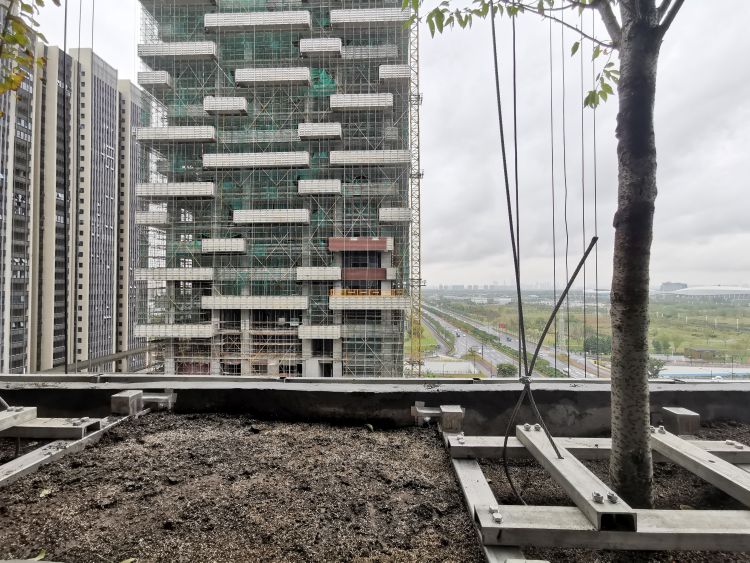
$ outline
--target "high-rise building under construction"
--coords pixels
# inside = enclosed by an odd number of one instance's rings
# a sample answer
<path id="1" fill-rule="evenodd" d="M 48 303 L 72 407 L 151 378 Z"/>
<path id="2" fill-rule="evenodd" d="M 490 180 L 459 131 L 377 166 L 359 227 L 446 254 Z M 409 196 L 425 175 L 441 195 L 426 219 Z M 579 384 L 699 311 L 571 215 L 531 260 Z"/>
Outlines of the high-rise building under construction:
<path id="1" fill-rule="evenodd" d="M 419 305 L 419 163 L 417 30 L 399 0 L 142 0 L 142 38 L 137 50 L 145 66 L 137 80 L 151 94 L 151 127 L 136 128 L 136 139 L 149 150 L 148 178 L 136 185 L 139 265 L 134 274 L 142 288 L 135 336 L 147 337 L 166 373 L 333 376 L 401 376 L 404 366 L 404 332 Z"/>

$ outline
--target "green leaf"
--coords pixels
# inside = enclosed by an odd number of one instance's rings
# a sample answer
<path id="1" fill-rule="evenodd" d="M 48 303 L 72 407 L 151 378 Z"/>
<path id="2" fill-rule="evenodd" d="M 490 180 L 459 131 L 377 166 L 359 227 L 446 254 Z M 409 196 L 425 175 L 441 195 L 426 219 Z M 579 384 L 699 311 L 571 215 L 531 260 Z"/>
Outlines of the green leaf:
<path id="1" fill-rule="evenodd" d="M 43 548 L 42 548 L 37 556 L 32 559 L 32 561 L 41 561 L 45 558 L 47 554 L 45 549 Z"/>
<path id="2" fill-rule="evenodd" d="M 580 41 L 575 41 L 577 42 L 574 42 L 571 48 L 571 56 L 574 56 L 579 49 L 580 47 Z"/>
<path id="3" fill-rule="evenodd" d="M 48 496 L 52 493 L 52 490 L 47 488 L 46 488 L 42 490 L 39 495 L 40 498 L 44 498 Z"/>
<path id="4" fill-rule="evenodd" d="M 592 60 L 594 60 L 600 56 L 602 52 L 601 47 L 597 45 L 594 49 L 593 53 L 592 54 Z"/>
<path id="5" fill-rule="evenodd" d="M 370 432 L 374 432 L 374 428 L 373 425 L 368 423 L 369 424 L 365 424 L 365 426 Z"/>

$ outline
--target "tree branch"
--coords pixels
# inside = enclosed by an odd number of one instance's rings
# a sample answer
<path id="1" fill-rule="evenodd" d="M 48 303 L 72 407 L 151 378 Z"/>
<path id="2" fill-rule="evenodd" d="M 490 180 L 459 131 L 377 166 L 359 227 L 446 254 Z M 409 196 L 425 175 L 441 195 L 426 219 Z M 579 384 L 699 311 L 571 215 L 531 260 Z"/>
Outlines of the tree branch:
<path id="1" fill-rule="evenodd" d="M 534 9 L 533 12 L 538 14 L 545 18 L 549 19 L 562 25 L 578 33 L 584 38 L 589 40 L 598 45 L 609 49 L 618 47 L 614 39 L 611 44 L 600 40 L 584 32 L 575 26 L 547 13 L 541 13 Z M 512 0 L 499 0 L 497 1 L 503 4 L 513 6 L 519 6 L 519 3 L 515 2 Z M 608 5 L 607 0 L 595 0 L 595 2 L 602 2 Z M 619 23 L 615 20 L 616 25 L 619 31 Z"/>
<path id="2" fill-rule="evenodd" d="M 614 46 L 619 46 L 622 38 L 622 30 L 620 25 L 613 10 L 609 0 L 594 0 L 591 5 L 596 7 L 605 26 L 609 34 Z"/>
<path id="3" fill-rule="evenodd" d="M 658 20 L 661 21 L 664 16 L 669 8 L 671 4 L 672 0 L 662 0 L 662 2 L 660 5 L 657 10 Z"/>
<path id="4" fill-rule="evenodd" d="M 685 0 L 675 0 L 674 4 L 671 7 L 666 13 L 659 26 L 659 32 L 662 37 L 665 35 L 669 28 L 672 24 L 677 14 L 683 5 Z"/>

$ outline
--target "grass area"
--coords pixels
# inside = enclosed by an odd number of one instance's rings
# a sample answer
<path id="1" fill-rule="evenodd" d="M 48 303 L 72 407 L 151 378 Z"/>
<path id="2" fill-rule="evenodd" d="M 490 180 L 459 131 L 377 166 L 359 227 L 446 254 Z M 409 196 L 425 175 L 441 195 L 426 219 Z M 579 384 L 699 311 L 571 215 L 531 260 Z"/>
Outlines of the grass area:
<path id="1" fill-rule="evenodd" d="M 420 327 L 418 331 L 421 333 L 420 342 L 420 348 L 422 356 L 426 353 L 438 349 L 438 343 L 431 331 L 424 327 Z M 411 345 L 412 343 L 410 334 L 406 334 L 404 341 L 404 352 L 405 356 L 409 356 L 411 353 Z"/>
<path id="2" fill-rule="evenodd" d="M 652 352 L 684 354 L 687 348 L 708 348 L 717 350 L 728 360 L 733 357 L 735 363 L 750 362 L 750 308 L 747 303 L 690 302 L 672 299 L 651 300 L 650 312 L 649 344 Z M 582 352 L 584 338 L 597 334 L 597 318 L 594 303 L 588 301 L 585 319 L 582 305 L 579 299 L 576 303 L 571 302 L 570 311 L 563 305 L 557 318 L 557 348 L 564 350 L 568 344 L 568 333 L 571 351 Z M 464 315 L 495 327 L 504 324 L 508 332 L 515 333 L 517 324 L 517 309 L 514 302 L 506 305 L 473 303 L 468 300 L 440 300 L 441 308 Z M 539 337 L 551 311 L 551 306 L 534 303 L 524 303 L 524 315 L 528 337 L 533 340 Z M 599 301 L 598 334 L 602 336 L 611 336 L 611 330 L 607 302 Z M 545 340 L 546 345 L 551 346 L 555 344 L 554 324 Z"/>
<path id="3" fill-rule="evenodd" d="M 451 355 L 455 348 L 455 334 L 451 331 L 447 329 L 439 323 L 430 321 L 429 317 L 424 317 L 423 324 L 427 326 L 437 333 L 447 344 L 446 354 Z"/>

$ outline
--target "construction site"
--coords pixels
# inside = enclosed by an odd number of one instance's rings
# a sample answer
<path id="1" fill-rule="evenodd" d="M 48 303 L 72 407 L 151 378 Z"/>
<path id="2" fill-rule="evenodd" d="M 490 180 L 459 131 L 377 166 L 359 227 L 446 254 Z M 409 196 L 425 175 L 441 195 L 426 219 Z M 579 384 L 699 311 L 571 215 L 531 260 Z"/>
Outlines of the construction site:
<path id="1" fill-rule="evenodd" d="M 288 0 L 262 6 L 243 1 L 208 2 L 144 0 L 141 4 L 141 36 L 137 51 L 143 65 L 137 81 L 149 94 L 149 123 L 134 131 L 142 151 L 142 178 L 136 186 L 139 263 L 135 273 L 139 289 L 136 337 L 149 339 L 151 370 L 172 374 L 397 377 L 404 372 L 404 333 L 419 316 L 419 101 L 417 25 L 405 26 L 408 16 L 395 1 L 385 0 L 350 7 L 344 2 Z"/>

